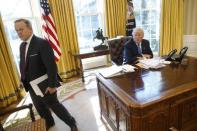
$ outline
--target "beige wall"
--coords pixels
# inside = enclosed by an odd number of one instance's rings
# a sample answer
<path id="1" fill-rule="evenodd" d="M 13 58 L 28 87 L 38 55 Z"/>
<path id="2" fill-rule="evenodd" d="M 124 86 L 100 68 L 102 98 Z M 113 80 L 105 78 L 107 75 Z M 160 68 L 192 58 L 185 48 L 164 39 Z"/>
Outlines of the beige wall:
<path id="1" fill-rule="evenodd" d="M 197 0 L 184 0 L 184 21 L 185 19 L 184 24 L 184 34 L 187 35 L 197 35 Z"/>

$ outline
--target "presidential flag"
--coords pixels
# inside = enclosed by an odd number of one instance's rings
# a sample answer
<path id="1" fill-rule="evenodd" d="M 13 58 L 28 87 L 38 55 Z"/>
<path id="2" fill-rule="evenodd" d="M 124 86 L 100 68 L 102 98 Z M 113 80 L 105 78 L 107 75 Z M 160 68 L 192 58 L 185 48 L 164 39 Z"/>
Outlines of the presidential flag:
<path id="1" fill-rule="evenodd" d="M 52 48 L 54 52 L 54 56 L 56 61 L 58 61 L 60 59 L 61 53 L 60 45 L 58 40 L 56 28 L 52 17 L 48 1 L 46 0 L 40 0 L 41 11 L 42 15 L 42 21 L 43 19 L 42 24 L 43 34 L 45 39 L 48 40 L 48 41 Z"/>
<path id="2" fill-rule="evenodd" d="M 126 34 L 127 36 L 131 36 L 132 34 L 133 29 L 137 26 L 136 25 L 134 13 L 134 9 L 132 0 L 127 0 L 128 7 L 127 16 L 126 30 Z"/>

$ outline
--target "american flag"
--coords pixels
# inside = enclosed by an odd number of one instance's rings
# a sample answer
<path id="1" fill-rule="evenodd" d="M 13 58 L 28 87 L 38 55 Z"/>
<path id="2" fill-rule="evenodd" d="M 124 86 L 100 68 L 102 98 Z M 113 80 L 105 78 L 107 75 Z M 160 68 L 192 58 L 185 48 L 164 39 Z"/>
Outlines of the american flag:
<path id="1" fill-rule="evenodd" d="M 42 26 L 44 37 L 50 44 L 54 52 L 55 60 L 57 61 L 59 60 L 61 55 L 61 51 L 57 35 L 57 33 L 53 19 L 51 14 L 49 5 L 47 0 L 40 0 L 40 4 L 41 8 L 42 16 L 43 19 Z"/>

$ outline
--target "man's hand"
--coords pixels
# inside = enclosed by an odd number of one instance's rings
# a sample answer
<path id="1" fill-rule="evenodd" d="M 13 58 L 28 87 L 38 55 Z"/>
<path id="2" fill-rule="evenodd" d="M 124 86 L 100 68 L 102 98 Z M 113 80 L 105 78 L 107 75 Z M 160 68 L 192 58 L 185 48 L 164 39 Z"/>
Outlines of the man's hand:
<path id="1" fill-rule="evenodd" d="M 147 54 L 143 54 L 143 57 L 147 59 L 150 59 L 151 57 L 151 55 Z"/>
<path id="2" fill-rule="evenodd" d="M 24 88 L 23 82 L 21 80 L 20 82 L 20 87 L 23 87 Z"/>
<path id="3" fill-rule="evenodd" d="M 144 57 L 137 57 L 138 62 L 140 60 L 144 60 Z"/>
<path id="4" fill-rule="evenodd" d="M 48 87 L 45 92 L 46 95 L 49 91 L 49 94 L 52 94 L 56 92 L 57 91 L 56 88 L 54 88 Z"/>

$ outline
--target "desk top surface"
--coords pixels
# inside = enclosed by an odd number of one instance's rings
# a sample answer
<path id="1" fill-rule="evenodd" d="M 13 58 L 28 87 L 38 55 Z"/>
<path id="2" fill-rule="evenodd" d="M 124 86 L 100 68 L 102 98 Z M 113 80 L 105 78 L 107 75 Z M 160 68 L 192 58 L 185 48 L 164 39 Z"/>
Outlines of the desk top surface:
<path id="1" fill-rule="evenodd" d="M 171 96 L 175 96 L 179 94 L 193 89 L 197 89 L 197 59 L 192 58 L 188 58 L 188 60 L 186 64 L 173 64 L 167 65 L 167 66 L 160 69 L 152 69 L 148 70 L 142 69 L 138 69 L 134 72 L 129 73 L 119 76 L 107 79 L 103 78 L 101 74 L 97 74 L 97 78 L 105 85 L 114 93 L 120 97 L 121 99 L 125 99 L 126 101 L 130 100 L 134 103 L 141 106 L 145 105 L 158 100 L 167 98 Z"/>

